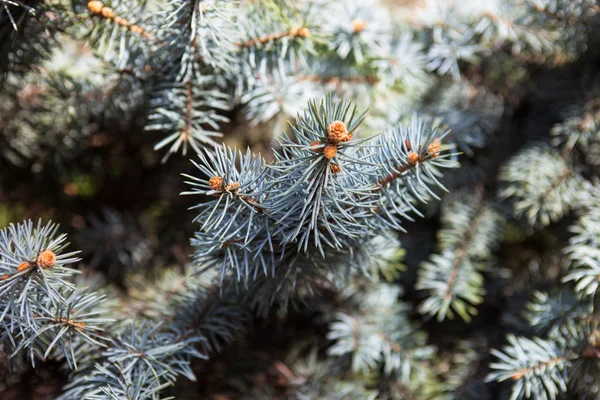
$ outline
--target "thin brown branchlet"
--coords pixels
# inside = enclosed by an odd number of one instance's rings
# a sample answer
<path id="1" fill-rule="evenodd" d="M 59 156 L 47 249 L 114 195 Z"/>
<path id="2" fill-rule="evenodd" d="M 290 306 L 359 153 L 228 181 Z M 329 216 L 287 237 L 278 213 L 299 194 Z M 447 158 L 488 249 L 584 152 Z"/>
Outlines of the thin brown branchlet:
<path id="1" fill-rule="evenodd" d="M 54 267 L 56 263 L 57 259 L 56 255 L 51 249 L 46 249 L 40 253 L 35 261 L 24 261 L 20 263 L 17 267 L 17 273 L 20 273 L 36 267 L 44 269 L 50 269 Z M 0 279 L 1 281 L 7 280 L 11 278 L 11 274 L 4 274 Z"/>
<path id="2" fill-rule="evenodd" d="M 154 39 L 154 36 L 144 28 L 138 25 L 134 24 L 119 16 L 115 13 L 113 9 L 104 5 L 101 1 L 97 0 L 90 0 L 87 5 L 88 10 L 93 14 L 104 18 L 112 21 L 116 24 L 134 33 L 139 35 L 150 39 Z"/>
<path id="3" fill-rule="evenodd" d="M 241 48 L 247 48 L 254 47 L 258 45 L 262 45 L 284 39 L 289 37 L 293 39 L 298 38 L 304 39 L 310 37 L 310 29 L 307 27 L 302 27 L 300 28 L 293 28 L 287 31 L 274 34 L 271 34 L 264 36 L 237 43 L 237 46 Z"/>
<path id="4" fill-rule="evenodd" d="M 428 160 L 437 158 L 441 152 L 441 148 L 442 144 L 441 139 L 437 138 L 428 145 L 425 151 L 421 154 L 415 151 L 411 151 L 412 147 L 409 141 L 405 139 L 405 145 L 408 151 L 406 164 L 396 167 L 394 172 L 386 176 L 379 181 L 374 190 L 374 191 L 378 191 L 402 175 L 409 170 L 415 167 L 417 164 L 422 163 Z M 421 145 L 422 148 L 425 145 Z"/>
<path id="5" fill-rule="evenodd" d="M 74 319 L 60 318 L 54 318 L 53 321 L 57 323 L 64 324 L 80 332 L 82 332 L 85 326 L 85 322 L 75 321 Z"/>

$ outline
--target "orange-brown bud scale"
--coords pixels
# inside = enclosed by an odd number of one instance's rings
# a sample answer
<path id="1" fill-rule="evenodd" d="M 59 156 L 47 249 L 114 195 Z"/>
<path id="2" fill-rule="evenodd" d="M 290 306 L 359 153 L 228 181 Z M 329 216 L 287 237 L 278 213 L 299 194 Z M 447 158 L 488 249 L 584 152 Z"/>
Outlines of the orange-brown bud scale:
<path id="1" fill-rule="evenodd" d="M 10 278 L 10 275 L 9 274 L 6 274 L 2 275 L 1 279 L 2 281 L 6 280 Z"/>
<path id="2" fill-rule="evenodd" d="M 32 265 L 30 262 L 26 261 L 21 263 L 20 263 L 17 269 L 18 272 L 22 272 L 30 268 Z"/>
<path id="3" fill-rule="evenodd" d="M 405 139 L 404 143 L 406 147 L 406 148 L 409 152 L 412 148 L 411 147 L 410 141 L 407 139 Z"/>
<path id="4" fill-rule="evenodd" d="M 56 257 L 55 253 L 48 249 L 39 254 L 37 261 L 38 266 L 43 269 L 49 269 L 53 267 L 55 265 L 56 261 Z"/>
<path id="5" fill-rule="evenodd" d="M 96 0 L 91 0 L 93 1 L 89 1 L 87 5 L 89 11 L 95 14 L 100 14 L 102 10 L 103 6 L 103 5 L 100 1 Z"/>
<path id="6" fill-rule="evenodd" d="M 68 325 L 72 327 L 81 332 L 84 328 L 86 323 L 82 322 L 78 322 L 72 319 L 60 318 L 56 318 L 54 321 L 58 323 L 63 323 Z"/>
<path id="7" fill-rule="evenodd" d="M 129 25 L 130 25 L 127 20 L 121 17 L 117 16 L 116 15 L 113 19 L 114 22 L 118 25 L 124 27 L 128 27 L 133 31 L 134 26 L 133 24 L 130 28 Z"/>
<path id="8" fill-rule="evenodd" d="M 420 157 L 419 157 L 418 153 L 414 152 L 410 152 L 407 157 L 408 164 L 415 165 L 419 162 Z"/>
<path id="9" fill-rule="evenodd" d="M 352 26 L 355 33 L 359 33 L 361 32 L 365 29 L 368 24 L 366 21 L 358 19 L 356 19 L 352 21 Z"/>
<path id="10" fill-rule="evenodd" d="M 238 188 L 239 188 L 240 184 L 239 182 L 233 182 L 232 184 L 228 185 L 225 187 L 226 191 L 237 192 Z"/>
<path id="11" fill-rule="evenodd" d="M 330 168 L 332 172 L 332 173 L 336 174 L 340 172 L 341 170 L 341 169 L 338 165 L 332 164 L 331 163 Z"/>
<path id="12" fill-rule="evenodd" d="M 428 145 L 427 150 L 427 154 L 429 154 L 432 158 L 436 158 L 440 153 L 441 149 L 441 142 L 439 139 L 435 139 L 432 143 Z"/>
<path id="13" fill-rule="evenodd" d="M 337 153 L 337 147 L 334 145 L 329 144 L 329 145 L 326 146 L 323 151 L 323 155 L 328 159 L 332 159 Z"/>
<path id="14" fill-rule="evenodd" d="M 105 18 L 109 19 L 113 19 L 115 16 L 115 14 L 113 10 L 109 7 L 103 7 L 101 13 L 101 15 Z"/>
<path id="15" fill-rule="evenodd" d="M 341 142 L 346 140 L 349 134 L 346 126 L 343 121 L 335 121 L 328 125 L 327 132 L 327 139 L 329 143 L 333 144 L 337 144 Z"/>
<path id="16" fill-rule="evenodd" d="M 223 178 L 219 176 L 214 176 L 209 179 L 209 184 L 210 188 L 216 191 L 220 191 L 223 190 Z"/>
<path id="17" fill-rule="evenodd" d="M 306 38 L 310 36 L 310 31 L 308 27 L 303 27 L 298 30 L 298 36 L 302 38 Z"/>

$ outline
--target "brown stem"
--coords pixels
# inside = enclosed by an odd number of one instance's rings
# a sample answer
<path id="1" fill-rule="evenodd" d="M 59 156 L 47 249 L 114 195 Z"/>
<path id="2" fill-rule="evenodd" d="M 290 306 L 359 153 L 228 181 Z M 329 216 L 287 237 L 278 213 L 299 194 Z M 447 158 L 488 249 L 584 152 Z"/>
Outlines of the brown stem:
<path id="1" fill-rule="evenodd" d="M 189 78 L 186 83 L 186 106 L 184 116 L 184 128 L 182 136 L 182 141 L 187 141 L 191 133 L 192 117 L 193 97 L 192 86 L 192 82 Z"/>
<path id="2" fill-rule="evenodd" d="M 538 196 L 538 203 L 541 203 L 545 201 L 555 188 L 561 184 L 569 177 L 570 173 L 571 172 L 569 168 L 566 168 L 548 187 L 545 191 Z"/>
<path id="3" fill-rule="evenodd" d="M 479 223 L 483 215 L 485 208 L 482 201 L 479 205 L 472 220 L 473 221 L 467 230 L 460 245 L 457 250 L 452 269 L 447 281 L 447 287 L 445 295 L 445 299 L 448 300 L 453 297 L 452 291 L 455 285 L 462 265 L 468 254 L 468 250 Z"/>
<path id="4" fill-rule="evenodd" d="M 378 182 L 373 192 L 377 192 L 381 190 L 388 184 L 392 182 L 396 179 L 402 176 L 406 172 L 411 169 L 415 167 L 417 163 L 413 164 L 407 163 L 395 169 L 395 171 L 385 177 Z M 418 162 L 425 162 L 425 157 L 420 157 Z"/>
<path id="5" fill-rule="evenodd" d="M 560 356 L 551 359 L 551 360 L 545 362 L 541 362 L 531 367 L 527 367 L 519 370 L 514 373 L 511 377 L 514 380 L 519 380 L 524 376 L 531 372 L 535 373 L 539 370 L 550 367 L 561 362 L 566 361 L 566 356 Z"/>
<path id="6" fill-rule="evenodd" d="M 94 0 L 88 2 L 88 8 L 94 15 L 110 20 L 116 24 L 126 29 L 143 37 L 155 40 L 157 39 L 154 36 L 144 28 L 138 25 L 131 23 L 125 19 L 117 15 L 112 8 L 103 5 L 100 1 Z"/>
<path id="7" fill-rule="evenodd" d="M 309 33 L 308 28 L 304 27 L 299 29 L 293 28 L 287 31 L 260 37 L 248 40 L 244 42 L 239 42 L 235 44 L 241 48 L 248 48 L 253 47 L 259 44 L 264 44 L 280 40 L 286 37 L 296 38 L 299 37 L 303 38 L 308 37 Z"/>
<path id="8" fill-rule="evenodd" d="M 591 347 L 584 348 L 580 353 L 583 358 L 592 359 L 600 359 L 600 348 L 593 346 L 589 346 Z"/>
<path id="9" fill-rule="evenodd" d="M 372 85 L 378 83 L 380 80 L 380 78 L 373 75 L 362 76 L 348 77 L 327 76 L 315 75 L 307 75 L 303 76 L 300 76 L 296 78 L 299 81 L 309 81 L 322 83 L 327 84 L 338 84 L 341 82 L 356 84 L 366 83 Z"/>

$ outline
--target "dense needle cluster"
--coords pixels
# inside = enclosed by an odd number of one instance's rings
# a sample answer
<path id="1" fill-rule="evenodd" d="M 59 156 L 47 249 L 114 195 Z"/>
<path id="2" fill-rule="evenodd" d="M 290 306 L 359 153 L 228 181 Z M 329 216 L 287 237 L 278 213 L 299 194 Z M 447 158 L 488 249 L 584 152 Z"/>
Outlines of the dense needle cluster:
<path id="1" fill-rule="evenodd" d="M 66 384 L 43 392 L 60 399 L 155 400 L 163 398 L 257 399 L 552 400 L 597 398 L 600 381 L 600 332 L 597 294 L 600 289 L 600 76 L 597 72 L 598 0 L 429 0 L 415 3 L 371 0 L 172 0 L 0 1 L 0 372 L 0 398 L 39 378 Z M 66 238 L 53 223 L 10 221 L 53 216 L 81 252 L 66 252 Z M 195 214 L 190 224 L 186 206 Z"/>

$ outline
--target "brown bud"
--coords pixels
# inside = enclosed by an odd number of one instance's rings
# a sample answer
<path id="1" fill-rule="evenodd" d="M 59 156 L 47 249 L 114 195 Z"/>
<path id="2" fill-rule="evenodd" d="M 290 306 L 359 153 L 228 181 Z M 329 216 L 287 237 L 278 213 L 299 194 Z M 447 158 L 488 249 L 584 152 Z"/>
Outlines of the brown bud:
<path id="1" fill-rule="evenodd" d="M 428 145 L 427 150 L 427 154 L 429 154 L 432 158 L 436 158 L 440 153 L 441 149 L 441 143 L 440 139 L 435 139 L 432 143 Z"/>
<path id="2" fill-rule="evenodd" d="M 407 139 L 405 139 L 404 143 L 406 147 L 406 148 L 409 152 L 411 149 L 411 145 L 409 140 Z"/>
<path id="3" fill-rule="evenodd" d="M 340 172 L 341 170 L 341 169 L 338 165 L 332 164 L 331 163 L 330 168 L 332 172 L 332 173 L 336 174 Z"/>
<path id="4" fill-rule="evenodd" d="M 111 19 L 115 17 L 115 14 L 113 10 L 109 7 L 103 7 L 101 11 L 101 14 L 104 18 Z"/>
<path id="5" fill-rule="evenodd" d="M 367 22 L 363 20 L 357 19 L 356 19 L 352 21 L 352 26 L 355 33 L 359 33 L 363 31 L 366 27 L 367 26 Z"/>
<path id="6" fill-rule="evenodd" d="M 49 269 L 53 267 L 55 265 L 56 261 L 56 257 L 55 253 L 48 249 L 39 254 L 37 261 L 38 266 L 41 268 L 45 269 Z"/>
<path id="7" fill-rule="evenodd" d="M 17 269 L 18 272 L 22 272 L 30 268 L 31 267 L 31 263 L 26 261 L 21 263 L 20 263 Z"/>
<path id="8" fill-rule="evenodd" d="M 339 120 L 335 121 L 328 125 L 327 132 L 327 138 L 330 143 L 337 144 L 343 141 L 348 135 L 348 131 L 346 126 L 344 122 Z"/>
<path id="9" fill-rule="evenodd" d="M 416 152 L 410 152 L 408 155 L 407 160 L 409 164 L 414 165 L 418 162 L 420 157 L 419 156 Z"/>
<path id="10" fill-rule="evenodd" d="M 216 191 L 220 191 L 223 190 L 223 178 L 219 176 L 212 176 L 209 181 L 209 185 L 211 188 L 212 189 Z"/>
<path id="11" fill-rule="evenodd" d="M 335 145 L 331 145 L 331 144 L 325 147 L 323 151 L 323 155 L 328 159 L 332 159 L 337 153 L 337 148 Z"/>
<path id="12" fill-rule="evenodd" d="M 302 38 L 306 38 L 310 36 L 310 32 L 309 28 L 305 27 L 301 27 L 298 32 L 298 36 Z"/>
<path id="13" fill-rule="evenodd" d="M 140 27 L 142 26 L 135 25 L 131 25 L 129 28 L 129 30 L 136 34 L 143 35 L 144 33 L 144 28 Z"/>
<path id="14" fill-rule="evenodd" d="M 236 182 L 231 183 L 233 184 L 228 185 L 225 187 L 226 191 L 237 192 L 238 189 L 240 185 L 240 183 Z"/>
<path id="15" fill-rule="evenodd" d="M 298 32 L 299 32 L 298 28 L 292 28 L 291 30 L 290 28 L 289 35 L 294 37 L 298 36 Z"/>
<path id="16" fill-rule="evenodd" d="M 129 27 L 129 24 L 127 20 L 118 16 L 115 16 L 113 19 L 116 24 L 123 27 Z"/>
<path id="17" fill-rule="evenodd" d="M 63 188 L 63 192 L 68 196 L 72 197 L 77 195 L 79 192 L 79 187 L 74 183 L 67 183 Z"/>
<path id="18" fill-rule="evenodd" d="M 92 0 L 88 2 L 87 7 L 89 11 L 95 14 L 100 14 L 103 8 L 103 4 L 100 1 L 96 0 Z"/>
<path id="19" fill-rule="evenodd" d="M 6 280 L 10 278 L 10 275 L 6 274 L 2 275 L 1 279 L 2 281 Z"/>

